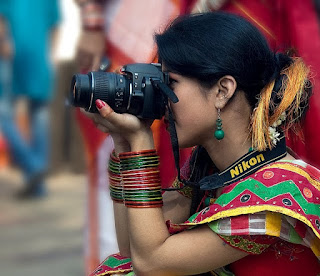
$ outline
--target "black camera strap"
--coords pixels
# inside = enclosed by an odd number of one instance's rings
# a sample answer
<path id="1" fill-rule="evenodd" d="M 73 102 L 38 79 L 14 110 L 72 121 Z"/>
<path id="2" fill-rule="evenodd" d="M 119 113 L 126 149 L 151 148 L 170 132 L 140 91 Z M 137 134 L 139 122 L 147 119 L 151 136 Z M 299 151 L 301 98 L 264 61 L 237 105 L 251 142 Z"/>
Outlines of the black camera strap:
<path id="1" fill-rule="evenodd" d="M 155 78 L 151 78 L 152 85 L 160 90 L 160 92 L 164 95 L 167 109 L 168 109 L 169 113 L 169 131 L 172 148 L 174 156 L 175 165 L 177 172 L 177 176 L 180 182 L 184 183 L 184 185 L 191 185 L 185 181 L 181 179 L 180 172 L 180 156 L 178 140 L 176 131 L 175 124 L 172 113 L 172 111 L 168 103 L 168 98 L 173 103 L 177 103 L 179 100 L 174 91 L 159 79 Z M 168 191 L 179 190 L 179 188 L 166 188 L 162 190 Z"/>
<path id="2" fill-rule="evenodd" d="M 176 166 L 178 180 L 186 185 L 187 184 L 186 181 L 185 181 L 181 179 L 180 170 L 180 155 L 178 139 L 176 130 L 175 123 L 173 117 L 172 111 L 169 105 L 167 106 L 169 113 L 169 131 L 171 142 L 173 152 L 175 163 L 175 168 Z M 171 189 L 177 190 L 179 190 L 175 188 L 173 188 Z"/>
<path id="3" fill-rule="evenodd" d="M 274 148 L 263 151 L 259 151 L 253 150 L 244 155 L 223 171 L 219 173 L 215 173 L 211 175 L 207 176 L 200 180 L 199 184 L 201 190 L 211 190 L 225 186 L 226 186 L 244 178 L 252 174 L 262 167 L 268 164 L 281 159 L 286 156 L 287 152 L 286 147 L 285 137 L 281 135 L 281 137 L 277 144 Z"/>

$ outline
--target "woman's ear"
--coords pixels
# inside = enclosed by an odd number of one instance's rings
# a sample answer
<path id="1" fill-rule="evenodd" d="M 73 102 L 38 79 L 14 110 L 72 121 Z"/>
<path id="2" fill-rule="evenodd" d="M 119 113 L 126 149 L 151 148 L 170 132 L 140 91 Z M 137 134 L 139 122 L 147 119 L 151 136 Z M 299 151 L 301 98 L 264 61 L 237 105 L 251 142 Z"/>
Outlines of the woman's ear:
<path id="1" fill-rule="evenodd" d="M 223 109 L 229 100 L 231 99 L 235 92 L 237 87 L 237 83 L 235 79 L 231 76 L 229 75 L 227 75 L 219 79 L 216 85 L 218 86 L 218 90 L 216 96 L 216 108 L 219 109 Z"/>

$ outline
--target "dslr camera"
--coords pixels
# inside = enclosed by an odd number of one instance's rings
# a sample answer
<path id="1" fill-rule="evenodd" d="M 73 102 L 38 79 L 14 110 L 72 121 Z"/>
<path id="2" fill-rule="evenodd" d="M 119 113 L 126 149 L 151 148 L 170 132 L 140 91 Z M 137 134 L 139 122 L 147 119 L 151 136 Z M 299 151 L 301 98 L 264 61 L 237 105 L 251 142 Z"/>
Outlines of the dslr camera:
<path id="1" fill-rule="evenodd" d="M 116 113 L 130 113 L 140 118 L 153 119 L 159 119 L 164 116 L 167 103 L 169 98 L 174 103 L 179 100 L 174 93 L 169 87 L 169 74 L 161 71 L 161 65 L 153 63 L 148 64 L 144 63 L 137 63 L 123 66 L 121 70 L 121 74 L 97 71 L 86 74 L 77 74 L 73 76 L 72 81 L 70 95 L 70 101 L 73 106 L 84 108 L 87 112 L 98 113 L 95 102 L 98 99 L 104 100 Z"/>

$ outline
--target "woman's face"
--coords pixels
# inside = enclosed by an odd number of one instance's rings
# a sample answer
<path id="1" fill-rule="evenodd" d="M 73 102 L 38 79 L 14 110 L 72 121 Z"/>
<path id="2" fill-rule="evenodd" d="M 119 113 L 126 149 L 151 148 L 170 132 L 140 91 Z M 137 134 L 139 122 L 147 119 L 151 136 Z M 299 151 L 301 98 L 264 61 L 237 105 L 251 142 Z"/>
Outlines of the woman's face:
<path id="1" fill-rule="evenodd" d="M 181 148 L 194 146 L 197 145 L 203 145 L 210 139 L 214 139 L 215 122 L 217 118 L 217 112 L 215 106 L 215 93 L 213 92 L 215 88 L 205 89 L 196 80 L 173 73 L 169 73 L 171 81 L 170 87 L 175 93 L 179 99 L 178 103 L 174 104 L 170 102 L 170 106 L 172 110 L 178 137 L 179 145 Z"/>

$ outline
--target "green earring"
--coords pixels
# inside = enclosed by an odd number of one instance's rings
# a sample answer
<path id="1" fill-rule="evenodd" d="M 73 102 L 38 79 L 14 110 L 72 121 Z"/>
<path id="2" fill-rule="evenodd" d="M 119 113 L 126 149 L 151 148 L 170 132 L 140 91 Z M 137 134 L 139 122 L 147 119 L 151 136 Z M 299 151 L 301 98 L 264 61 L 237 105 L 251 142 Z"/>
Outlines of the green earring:
<path id="1" fill-rule="evenodd" d="M 222 140 L 224 137 L 224 131 L 222 130 L 222 126 L 221 111 L 222 110 L 218 109 L 218 119 L 216 121 L 216 129 L 214 135 L 217 140 Z"/>

